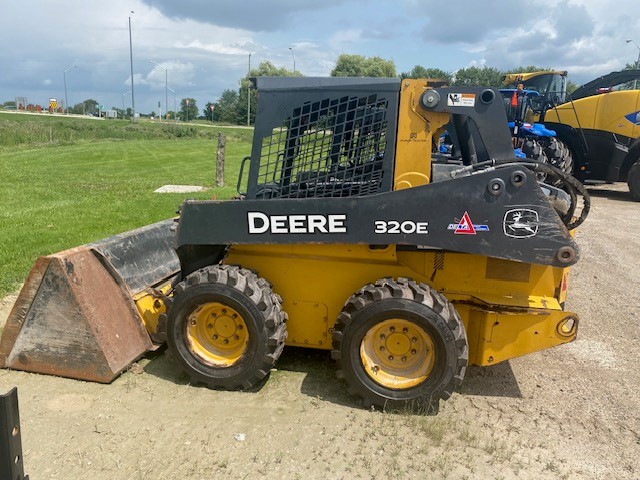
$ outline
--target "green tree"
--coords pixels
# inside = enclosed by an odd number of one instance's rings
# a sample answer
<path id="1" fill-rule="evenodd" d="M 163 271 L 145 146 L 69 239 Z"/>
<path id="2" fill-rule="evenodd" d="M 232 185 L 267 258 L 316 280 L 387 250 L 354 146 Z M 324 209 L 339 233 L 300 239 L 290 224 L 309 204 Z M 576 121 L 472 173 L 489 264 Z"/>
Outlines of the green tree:
<path id="1" fill-rule="evenodd" d="M 15 108 L 16 106 L 16 105 L 15 101 L 7 101 L 2 104 L 2 107 L 7 108 L 7 107 L 11 108 Z"/>
<path id="2" fill-rule="evenodd" d="M 570 80 L 567 80 L 566 89 L 569 94 L 573 93 L 580 85 Z"/>
<path id="3" fill-rule="evenodd" d="M 367 58 L 360 55 L 341 54 L 337 60 L 334 68 L 331 72 L 331 76 L 336 77 L 397 77 L 395 63 L 391 60 L 387 60 L 377 56 Z"/>
<path id="4" fill-rule="evenodd" d="M 279 68 L 268 61 L 262 61 L 257 69 L 252 69 L 248 76 L 243 77 L 239 81 L 239 87 L 236 108 L 236 118 L 234 123 L 243 124 L 247 124 L 247 95 L 249 95 L 250 107 L 250 123 L 255 123 L 255 113 L 257 109 L 257 97 L 255 89 L 252 86 L 248 78 L 263 76 L 294 77 L 299 77 L 304 76 L 298 71 L 293 71 L 286 68 Z"/>
<path id="5" fill-rule="evenodd" d="M 549 67 L 542 67 L 531 65 L 527 66 L 522 66 L 510 69 L 503 72 L 503 74 L 520 73 L 531 73 L 541 71 L 549 71 L 554 70 Z"/>
<path id="6" fill-rule="evenodd" d="M 181 100 L 180 107 L 179 118 L 183 121 L 190 121 L 196 118 L 198 114 L 198 110 L 195 99 L 191 98 L 184 98 Z"/>
<path id="7" fill-rule="evenodd" d="M 503 72 L 493 67 L 474 67 L 462 68 L 456 72 L 453 81 L 453 85 L 466 86 L 478 86 L 501 87 L 501 77 L 503 76 Z"/>
<path id="8" fill-rule="evenodd" d="M 217 120 L 222 122 L 235 124 L 237 123 L 238 97 L 238 91 L 230 89 L 225 89 L 222 93 L 221 97 L 216 104 Z"/>
<path id="9" fill-rule="evenodd" d="M 97 100 L 91 99 L 87 99 L 82 102 L 75 105 L 69 109 L 69 112 L 75 114 L 92 114 L 98 110 L 98 106 L 99 104 Z"/>
<path id="10" fill-rule="evenodd" d="M 203 113 L 206 120 L 213 121 L 217 120 L 216 104 L 213 102 L 207 102 L 204 109 L 203 108 Z"/>
<path id="11" fill-rule="evenodd" d="M 416 64 L 410 72 L 403 72 L 400 76 L 402 79 L 407 78 L 411 78 L 415 79 L 419 78 L 436 79 L 440 79 L 444 80 L 446 84 L 450 85 L 452 82 L 452 73 L 436 68 L 426 68 Z"/>

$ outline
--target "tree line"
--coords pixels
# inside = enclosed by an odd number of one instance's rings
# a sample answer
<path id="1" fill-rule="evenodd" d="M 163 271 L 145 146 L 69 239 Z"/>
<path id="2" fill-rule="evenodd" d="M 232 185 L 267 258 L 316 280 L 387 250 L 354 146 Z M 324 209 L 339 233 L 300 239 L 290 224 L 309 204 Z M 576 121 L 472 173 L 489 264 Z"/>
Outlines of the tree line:
<path id="1" fill-rule="evenodd" d="M 341 54 L 330 74 L 334 77 L 378 77 L 423 78 L 442 79 L 447 84 L 453 86 L 488 86 L 498 88 L 502 86 L 502 77 L 509 73 L 522 73 L 547 70 L 552 70 L 548 67 L 522 66 L 504 71 L 493 67 L 487 66 L 478 67 L 474 66 L 460 69 L 454 72 L 417 65 L 413 67 L 411 71 L 398 73 L 394 62 L 377 56 L 367 57 L 360 55 Z M 277 67 L 268 61 L 264 61 L 256 69 L 252 69 L 248 74 L 239 80 L 239 89 L 225 89 L 218 100 L 214 102 L 208 102 L 203 110 L 204 118 L 213 122 L 220 122 L 232 124 L 240 124 L 254 123 L 257 104 L 256 93 L 254 89 L 247 90 L 249 86 L 249 78 L 261 76 L 302 76 L 300 72 Z M 577 88 L 576 84 L 569 81 L 566 89 L 571 92 Z M 247 119 L 247 108 L 250 104 L 250 115 Z"/>

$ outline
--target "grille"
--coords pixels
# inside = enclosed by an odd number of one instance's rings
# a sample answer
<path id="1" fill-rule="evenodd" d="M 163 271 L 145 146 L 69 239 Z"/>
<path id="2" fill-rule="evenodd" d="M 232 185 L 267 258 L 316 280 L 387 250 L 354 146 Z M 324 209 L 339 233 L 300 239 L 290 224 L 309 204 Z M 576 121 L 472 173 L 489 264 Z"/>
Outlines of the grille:
<path id="1" fill-rule="evenodd" d="M 292 109 L 292 113 L 282 124 L 262 139 L 257 177 L 256 198 L 344 197 L 369 195 L 380 191 L 384 174 L 383 162 L 387 145 L 387 123 L 388 101 L 377 93 L 364 96 L 342 96 L 304 103 Z"/>

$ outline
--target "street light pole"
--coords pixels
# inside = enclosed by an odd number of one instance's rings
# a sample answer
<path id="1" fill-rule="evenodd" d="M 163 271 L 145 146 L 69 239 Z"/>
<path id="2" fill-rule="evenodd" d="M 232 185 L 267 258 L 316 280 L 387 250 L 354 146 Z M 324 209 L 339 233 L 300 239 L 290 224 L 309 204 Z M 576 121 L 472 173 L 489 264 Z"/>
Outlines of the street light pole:
<path id="1" fill-rule="evenodd" d="M 79 67 L 76 65 L 72 65 L 74 66 L 70 67 L 63 71 L 64 86 L 65 92 L 65 112 L 67 116 L 68 114 L 68 104 L 67 93 L 66 76 L 66 72 L 67 72 L 72 69 Z"/>
<path id="2" fill-rule="evenodd" d="M 296 69 L 296 63 L 295 58 L 294 51 L 292 47 L 289 47 L 289 49 L 291 52 L 293 60 L 293 72 L 295 75 Z"/>
<path id="3" fill-rule="evenodd" d="M 122 94 L 123 116 L 123 120 L 124 120 L 126 115 L 125 114 L 125 97 L 127 94 L 131 94 L 131 91 L 128 91 Z"/>
<path id="4" fill-rule="evenodd" d="M 167 69 L 163 66 L 156 62 L 151 60 L 149 60 L 149 62 L 158 66 L 164 70 L 165 72 L 165 109 L 167 112 L 168 108 L 168 78 Z"/>
<path id="5" fill-rule="evenodd" d="M 247 86 L 247 126 L 250 126 L 250 83 L 249 79 L 251 72 L 251 53 L 252 55 L 251 51 L 249 54 L 248 65 Z"/>
<path id="6" fill-rule="evenodd" d="M 175 90 L 172 89 L 168 87 L 168 90 L 172 91 L 172 92 L 174 96 L 174 117 L 175 123 L 177 123 L 177 119 L 176 102 L 176 94 Z"/>
<path id="7" fill-rule="evenodd" d="M 625 41 L 627 42 L 625 43 L 632 43 L 638 48 L 639 52 L 638 54 L 638 58 L 635 64 L 635 68 L 638 69 L 640 69 L 640 45 L 633 40 L 634 39 L 629 39 Z M 636 89 L 637 85 L 637 80 L 634 80 L 634 90 Z"/>
<path id="8" fill-rule="evenodd" d="M 134 86 L 133 64 L 132 45 L 131 22 L 131 16 L 129 16 L 129 32 L 130 54 L 130 62 L 131 84 L 132 107 L 132 111 L 131 122 L 134 123 L 135 121 L 135 109 Z M 135 13 L 131 10 L 131 14 Z"/>

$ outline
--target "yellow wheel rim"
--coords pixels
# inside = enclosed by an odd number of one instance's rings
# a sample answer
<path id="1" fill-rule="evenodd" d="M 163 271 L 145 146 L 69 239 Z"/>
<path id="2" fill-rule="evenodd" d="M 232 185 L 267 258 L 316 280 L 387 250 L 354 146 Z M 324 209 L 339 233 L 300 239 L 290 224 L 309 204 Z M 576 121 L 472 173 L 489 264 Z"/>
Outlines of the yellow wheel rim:
<path id="1" fill-rule="evenodd" d="M 215 302 L 210 302 L 199 307 L 187 318 L 187 342 L 192 353 L 205 364 L 217 367 L 229 367 L 239 361 L 246 351 L 249 337 L 244 319 L 237 311 L 226 305 Z"/>
<path id="2" fill-rule="evenodd" d="M 360 357 L 367 375 L 377 383 L 386 388 L 397 390 L 410 388 L 420 384 L 427 379 L 434 367 L 435 359 L 434 344 L 429 334 L 414 323 L 401 319 L 390 319 L 378 323 L 368 331 L 361 342 L 360 351 Z"/>

